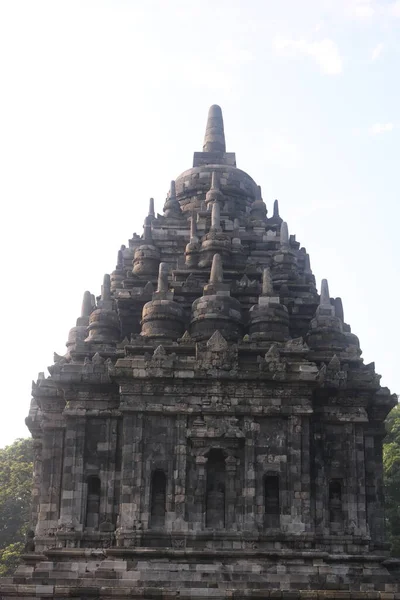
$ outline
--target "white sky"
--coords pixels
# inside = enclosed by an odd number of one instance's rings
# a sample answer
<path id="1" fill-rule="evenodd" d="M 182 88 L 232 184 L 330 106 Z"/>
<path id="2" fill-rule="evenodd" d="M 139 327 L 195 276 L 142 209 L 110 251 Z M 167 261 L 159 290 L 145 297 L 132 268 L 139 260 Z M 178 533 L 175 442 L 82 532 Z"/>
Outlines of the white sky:
<path id="1" fill-rule="evenodd" d="M 399 283 L 399 99 L 400 1 L 367 0 L 181 0 L 0 0 L 0 162 L 2 307 L 1 349 L 3 409 L 0 424 L 0 447 L 28 433 L 23 422 L 29 408 L 31 380 L 52 363 L 53 351 L 64 354 L 68 331 L 75 323 L 85 288 L 98 295 L 103 274 L 113 270 L 119 246 L 141 228 L 150 195 L 154 196 L 160 213 L 171 179 L 191 166 L 193 151 L 201 149 L 208 107 L 215 102 L 223 107 L 228 151 L 236 151 L 238 164 L 260 184 L 269 210 L 275 197 L 280 201 L 281 215 L 288 221 L 289 229 L 308 250 L 317 280 L 327 277 L 332 295 L 343 297 L 346 320 L 360 339 L 366 362 L 375 361 L 383 384 L 400 391 L 400 376 L 397 358 Z"/>

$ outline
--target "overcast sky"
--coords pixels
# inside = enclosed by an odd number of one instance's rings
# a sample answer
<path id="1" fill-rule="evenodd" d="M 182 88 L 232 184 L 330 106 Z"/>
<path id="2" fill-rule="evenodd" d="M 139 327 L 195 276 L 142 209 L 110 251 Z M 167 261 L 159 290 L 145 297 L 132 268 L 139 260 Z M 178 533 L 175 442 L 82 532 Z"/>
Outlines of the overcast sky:
<path id="1" fill-rule="evenodd" d="M 228 151 L 236 151 L 238 165 L 260 183 L 269 212 L 276 197 L 291 233 L 308 249 L 316 279 L 328 278 L 331 295 L 343 297 L 345 318 L 360 339 L 365 362 L 374 361 L 385 385 L 400 392 L 399 340 L 399 274 L 400 0 L 92 0 L 0 0 L 0 92 L 1 304 L 2 417 L 0 421 L 0 447 L 28 434 L 24 421 L 30 402 L 31 380 L 52 363 L 53 351 L 63 354 L 69 329 L 75 324 L 84 290 L 99 294 L 103 274 L 114 269 L 120 244 L 126 244 L 134 231 L 141 233 L 149 197 L 153 195 L 160 213 L 171 179 L 191 166 L 193 150 L 201 150 L 208 107 L 215 102 L 222 105 Z"/>

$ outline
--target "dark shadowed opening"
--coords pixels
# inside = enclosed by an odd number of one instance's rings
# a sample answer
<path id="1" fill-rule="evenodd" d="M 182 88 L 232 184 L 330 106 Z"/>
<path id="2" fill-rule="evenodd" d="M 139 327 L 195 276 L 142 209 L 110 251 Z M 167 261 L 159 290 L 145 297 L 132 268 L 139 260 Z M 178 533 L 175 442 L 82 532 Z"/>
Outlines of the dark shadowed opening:
<path id="1" fill-rule="evenodd" d="M 87 498 L 86 519 L 85 526 L 92 528 L 97 529 L 99 524 L 100 500 L 101 487 L 101 483 L 99 477 L 95 476 L 89 476 L 87 480 Z"/>
<path id="2" fill-rule="evenodd" d="M 207 466 L 206 499 L 206 526 L 213 528 L 225 528 L 225 522 L 225 458 L 221 449 L 214 449 L 209 452 Z"/>
<path id="3" fill-rule="evenodd" d="M 343 518 L 342 495 L 342 481 L 339 479 L 332 479 L 329 484 L 329 519 L 331 524 L 331 528 L 336 529 L 340 529 L 343 524 Z"/>
<path id="4" fill-rule="evenodd" d="M 163 527 L 165 522 L 166 502 L 166 475 L 162 470 L 158 469 L 153 472 L 151 484 L 151 504 L 150 527 Z"/>
<path id="5" fill-rule="evenodd" d="M 279 475 L 264 475 L 264 519 L 265 527 L 270 528 L 276 528 L 280 526 L 280 512 L 279 489 Z"/>

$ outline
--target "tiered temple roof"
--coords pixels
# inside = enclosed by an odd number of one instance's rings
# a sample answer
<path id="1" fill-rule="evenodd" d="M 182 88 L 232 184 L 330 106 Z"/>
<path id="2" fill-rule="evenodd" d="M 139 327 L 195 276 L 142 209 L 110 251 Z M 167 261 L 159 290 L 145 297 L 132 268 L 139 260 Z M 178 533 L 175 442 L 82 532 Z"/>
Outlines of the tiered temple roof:
<path id="1" fill-rule="evenodd" d="M 374 591 L 374 598 L 390 598 L 382 593 L 398 593 L 396 567 L 386 562 L 389 550 L 385 540 L 382 488 L 382 443 L 385 417 L 396 401 L 387 388 L 381 388 L 374 364 L 363 363 L 359 342 L 344 319 L 341 298 L 331 296 L 325 279 L 318 294 L 308 255 L 280 215 L 276 199 L 271 210 L 263 200 L 261 189 L 249 175 L 236 167 L 236 154 L 226 152 L 223 118 L 219 106 L 210 107 L 202 152 L 194 153 L 193 167 L 172 180 L 162 214 L 156 214 L 152 198 L 141 236 L 135 234 L 119 251 L 115 270 L 104 278 L 100 299 L 85 291 L 81 315 L 69 334 L 66 351 L 33 386 L 33 398 L 27 423 L 36 441 L 34 496 L 29 550 L 13 581 L 3 584 L 2 598 L 41 597 L 36 585 L 53 598 L 80 592 L 82 597 L 159 597 L 161 592 L 176 597 L 268 597 L 277 590 L 286 598 L 353 598 Z"/>

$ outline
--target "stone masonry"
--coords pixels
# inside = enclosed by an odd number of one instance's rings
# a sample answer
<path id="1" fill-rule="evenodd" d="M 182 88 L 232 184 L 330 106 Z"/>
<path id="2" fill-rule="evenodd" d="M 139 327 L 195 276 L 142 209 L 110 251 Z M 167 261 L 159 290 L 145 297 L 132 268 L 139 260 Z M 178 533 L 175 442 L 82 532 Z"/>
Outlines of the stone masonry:
<path id="1" fill-rule="evenodd" d="M 65 356 L 55 355 L 48 378 L 42 373 L 33 385 L 28 425 L 35 442 L 32 525 L 22 562 L 13 577 L 0 581 L 1 600 L 57 598 L 100 599 L 280 598 L 285 599 L 400 599 L 398 563 L 390 558 L 385 538 L 382 481 L 382 445 L 385 417 L 396 401 L 387 388 L 381 388 L 373 364 L 363 364 L 359 342 L 344 319 L 341 298 L 331 296 L 325 279 L 318 294 L 306 249 L 290 234 L 275 202 L 270 216 L 254 179 L 236 167 L 235 153 L 227 153 L 221 109 L 213 105 L 209 112 L 203 150 L 194 154 L 193 167 L 172 181 L 162 215 L 156 214 L 152 198 L 142 237 L 135 234 L 119 251 L 115 270 L 104 278 L 100 298 L 85 292 L 80 316 L 69 334 Z"/>

